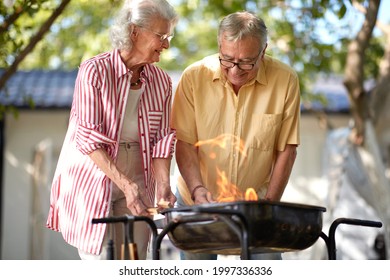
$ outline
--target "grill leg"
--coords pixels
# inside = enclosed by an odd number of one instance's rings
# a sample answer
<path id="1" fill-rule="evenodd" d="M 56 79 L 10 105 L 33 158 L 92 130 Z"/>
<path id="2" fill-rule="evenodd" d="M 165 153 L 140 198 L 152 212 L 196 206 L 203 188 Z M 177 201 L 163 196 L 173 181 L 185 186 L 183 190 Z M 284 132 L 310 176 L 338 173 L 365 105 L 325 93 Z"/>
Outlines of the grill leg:
<path id="1" fill-rule="evenodd" d="M 328 255 L 328 259 L 331 260 L 335 260 L 335 252 L 332 252 L 330 243 L 330 239 L 329 238 L 325 233 L 321 232 L 320 236 L 325 242 L 327 249 Z"/>

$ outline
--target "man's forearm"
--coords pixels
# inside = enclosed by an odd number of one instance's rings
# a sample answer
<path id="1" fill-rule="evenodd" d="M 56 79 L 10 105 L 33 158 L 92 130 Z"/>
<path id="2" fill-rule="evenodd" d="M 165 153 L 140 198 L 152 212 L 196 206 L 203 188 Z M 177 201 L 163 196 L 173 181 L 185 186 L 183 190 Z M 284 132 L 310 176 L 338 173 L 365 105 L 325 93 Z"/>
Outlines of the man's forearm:
<path id="1" fill-rule="evenodd" d="M 199 161 L 197 155 L 197 149 L 194 145 L 178 140 L 176 146 L 176 160 L 181 174 L 189 189 L 190 193 L 192 193 L 194 189 L 198 186 L 203 184 L 199 167 Z"/>
<path id="2" fill-rule="evenodd" d="M 278 152 L 277 158 L 275 164 L 265 198 L 266 199 L 275 201 L 279 201 L 281 198 L 287 185 L 297 154 L 295 145 L 286 145 L 286 149 L 282 152 Z"/>

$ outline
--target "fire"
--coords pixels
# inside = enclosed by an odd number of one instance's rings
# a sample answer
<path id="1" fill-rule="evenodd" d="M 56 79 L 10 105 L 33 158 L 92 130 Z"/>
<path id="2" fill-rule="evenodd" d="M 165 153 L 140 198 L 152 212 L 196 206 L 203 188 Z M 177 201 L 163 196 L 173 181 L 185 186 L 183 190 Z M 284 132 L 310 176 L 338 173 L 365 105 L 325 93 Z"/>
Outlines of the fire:
<path id="1" fill-rule="evenodd" d="M 244 147 L 244 143 L 240 138 L 233 135 L 227 134 L 223 134 L 215 138 L 207 140 L 199 141 L 195 144 L 196 147 L 207 144 L 217 146 L 223 149 L 227 148 L 228 142 L 232 142 L 230 143 L 242 156 L 246 156 L 245 150 Z M 211 157 L 216 156 L 213 154 L 209 156 Z"/>
<path id="2" fill-rule="evenodd" d="M 258 196 L 255 190 L 251 188 L 246 189 L 245 193 L 241 192 L 238 187 L 229 181 L 224 171 L 220 171 L 217 167 L 218 178 L 216 183 L 218 188 L 218 197 L 215 199 L 219 202 L 230 202 L 239 200 L 256 201 L 258 200 Z M 244 146 L 244 142 L 240 138 L 233 135 L 227 134 L 223 134 L 215 138 L 207 140 L 200 141 L 195 144 L 196 147 L 203 145 L 209 145 L 216 146 L 220 148 L 225 149 L 231 145 L 241 156 L 246 157 Z M 210 158 L 215 159 L 216 155 L 214 152 L 209 155 Z"/>
<path id="3" fill-rule="evenodd" d="M 218 194 L 219 194 L 216 200 L 219 202 L 230 202 L 240 200 L 252 201 L 256 201 L 258 200 L 258 196 L 256 192 L 253 188 L 247 188 L 245 192 L 246 193 L 242 193 L 236 185 L 229 182 L 226 176 L 224 171 L 221 171 L 217 169 L 218 175 L 217 185 L 218 187 Z"/>
<path id="4" fill-rule="evenodd" d="M 245 200 L 248 201 L 256 201 L 258 200 L 258 196 L 256 192 L 253 188 L 248 188 L 245 193 Z"/>
<path id="5" fill-rule="evenodd" d="M 229 202 L 237 200 L 242 200 L 243 196 L 239 189 L 238 190 L 237 186 L 229 182 L 226 176 L 224 171 L 221 171 L 217 169 L 218 175 L 217 185 L 219 190 L 218 192 L 219 196 L 217 197 L 217 201 L 220 202 Z"/>

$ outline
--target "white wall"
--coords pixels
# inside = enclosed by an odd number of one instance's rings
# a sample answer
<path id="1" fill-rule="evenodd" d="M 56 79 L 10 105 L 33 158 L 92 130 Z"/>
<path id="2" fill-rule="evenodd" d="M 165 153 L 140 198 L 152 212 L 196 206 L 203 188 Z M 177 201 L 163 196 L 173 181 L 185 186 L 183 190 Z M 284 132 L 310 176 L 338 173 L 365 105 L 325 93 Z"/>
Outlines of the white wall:
<path id="1" fill-rule="evenodd" d="M 49 183 L 34 190 L 34 185 L 32 180 L 34 151 L 38 145 L 46 145 L 49 157 L 44 160 L 52 167 L 48 171 L 51 177 L 55 165 L 59 147 L 61 147 L 68 120 L 69 111 L 20 111 L 18 119 L 15 119 L 11 116 L 7 116 L 5 132 L 5 146 L 3 194 L 2 202 L 3 206 L 2 229 L 2 247 L 1 258 L 10 260 L 25 259 L 32 259 L 34 254 L 37 259 L 67 259 L 76 257 L 76 252 L 64 244 L 61 235 L 45 228 L 45 224 L 49 205 Z M 33 207 L 34 198 L 36 202 L 35 211 Z M 47 177 L 46 182 L 52 179 Z"/>
<path id="2" fill-rule="evenodd" d="M 328 131 L 319 122 L 315 115 L 307 114 L 303 114 L 301 118 L 301 143 L 297 151 L 297 156 L 290 179 L 289 184 L 281 200 L 307 204 L 325 205 L 325 201 L 323 199 L 327 192 L 326 186 L 324 186 L 324 181 L 323 158 L 325 143 Z M 330 122 L 335 128 L 340 127 L 347 127 L 350 117 L 346 115 L 333 115 L 328 118 Z"/>

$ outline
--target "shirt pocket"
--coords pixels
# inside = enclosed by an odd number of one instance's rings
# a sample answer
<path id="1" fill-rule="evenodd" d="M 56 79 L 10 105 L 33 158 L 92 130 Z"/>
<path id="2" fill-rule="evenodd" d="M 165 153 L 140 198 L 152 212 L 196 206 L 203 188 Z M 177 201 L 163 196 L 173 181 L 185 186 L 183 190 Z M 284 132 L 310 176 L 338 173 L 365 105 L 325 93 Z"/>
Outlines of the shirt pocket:
<path id="1" fill-rule="evenodd" d="M 280 131 L 282 116 L 282 114 L 252 114 L 251 130 L 252 128 L 251 135 L 251 142 L 250 147 L 256 149 L 260 150 L 265 151 L 273 150 L 276 142 L 278 132 Z"/>
<path id="2" fill-rule="evenodd" d="M 157 133 L 161 126 L 161 121 L 163 114 L 163 112 L 161 111 L 149 111 L 148 114 L 149 127 L 150 135 L 154 136 Z"/>

